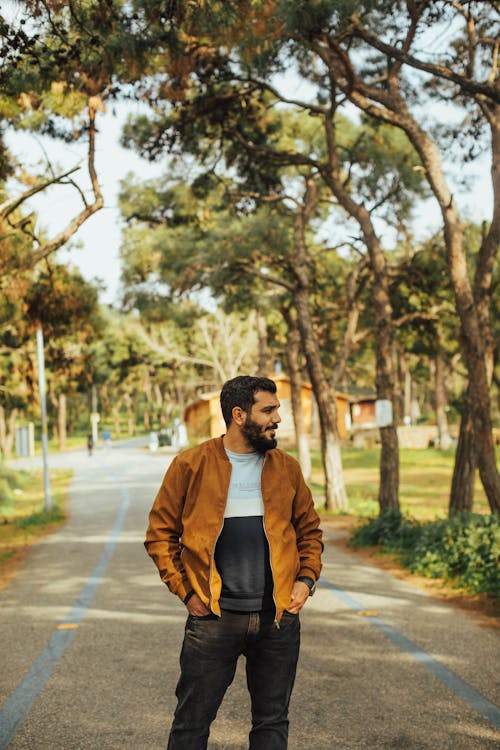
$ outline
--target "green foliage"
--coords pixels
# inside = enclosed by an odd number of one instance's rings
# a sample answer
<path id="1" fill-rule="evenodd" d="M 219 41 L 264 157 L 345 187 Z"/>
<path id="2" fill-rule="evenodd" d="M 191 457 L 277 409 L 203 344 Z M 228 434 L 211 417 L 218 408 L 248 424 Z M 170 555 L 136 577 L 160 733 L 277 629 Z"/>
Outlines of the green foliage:
<path id="1" fill-rule="evenodd" d="M 15 495 L 15 490 L 20 490 L 25 486 L 28 475 L 25 473 L 12 470 L 0 463 L 0 510 L 4 511 L 14 503 Z"/>
<path id="2" fill-rule="evenodd" d="M 54 399 L 60 393 L 70 395 L 87 388 L 91 369 L 89 361 L 89 346 L 102 334 L 103 322 L 97 302 L 97 287 L 85 281 L 78 271 L 64 265 L 52 264 L 46 269 L 16 274 L 0 297 L 0 407 L 5 408 L 7 420 L 13 409 L 23 409 L 25 418 L 31 419 L 37 414 L 38 406 L 36 399 L 36 369 L 34 344 L 36 328 L 42 323 L 45 338 L 45 349 L 47 380 Z"/>
<path id="3" fill-rule="evenodd" d="M 13 501 L 13 495 L 11 487 L 6 479 L 2 476 L 0 479 L 0 510 L 11 505 Z"/>
<path id="4" fill-rule="evenodd" d="M 356 531 L 353 538 L 355 544 L 366 546 L 380 545 L 385 551 L 399 555 L 402 563 L 413 572 L 432 578 L 441 578 L 473 593 L 486 593 L 492 596 L 500 597 L 500 519 L 495 515 L 461 514 L 447 519 L 422 523 L 394 511 L 387 511 L 369 522 Z"/>
<path id="5" fill-rule="evenodd" d="M 15 527 L 19 529 L 26 529 L 32 527 L 40 527 L 47 526 L 53 523 L 62 521 L 66 517 L 60 507 L 56 507 L 49 511 L 44 510 L 35 512 L 26 517 L 18 519 L 14 522 Z"/>

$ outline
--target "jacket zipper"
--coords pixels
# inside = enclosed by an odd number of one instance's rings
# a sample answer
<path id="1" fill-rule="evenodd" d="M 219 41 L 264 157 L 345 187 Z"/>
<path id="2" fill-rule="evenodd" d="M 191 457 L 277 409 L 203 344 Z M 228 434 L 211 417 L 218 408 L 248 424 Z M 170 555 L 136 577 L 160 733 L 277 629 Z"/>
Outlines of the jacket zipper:
<path id="1" fill-rule="evenodd" d="M 265 511 L 264 494 L 262 490 L 262 474 L 261 476 L 261 492 L 263 500 L 264 511 L 263 516 L 263 528 L 266 539 L 268 544 L 269 554 L 269 558 L 271 571 L 273 584 L 273 600 L 275 608 L 275 615 L 274 624 L 277 629 L 280 629 L 280 625 L 277 618 L 278 611 L 277 604 L 275 596 L 275 578 L 272 563 L 272 558 L 271 547 L 267 531 L 265 520 Z M 264 458 L 264 462 L 262 468 L 262 473 L 263 473 L 265 463 L 267 459 L 267 453 Z"/>
<path id="2" fill-rule="evenodd" d="M 224 515 L 223 513 L 222 523 L 215 539 L 210 560 L 209 588 L 210 598 L 209 597 L 211 611 L 213 611 L 212 607 L 213 603 L 212 583 L 213 579 L 214 562 L 216 546 L 219 538 L 222 532 L 224 525 Z M 230 476 L 228 485 L 226 493 L 226 499 L 224 508 L 224 512 L 227 505 L 227 498 L 232 471 L 232 466 L 230 463 Z"/>
<path id="3" fill-rule="evenodd" d="M 209 589 L 210 593 L 210 608 L 213 613 L 212 606 L 214 601 L 213 597 L 212 588 L 213 577 L 214 563 L 215 551 L 217 543 L 222 531 L 224 525 L 224 521 L 223 521 L 215 540 L 210 561 Z"/>

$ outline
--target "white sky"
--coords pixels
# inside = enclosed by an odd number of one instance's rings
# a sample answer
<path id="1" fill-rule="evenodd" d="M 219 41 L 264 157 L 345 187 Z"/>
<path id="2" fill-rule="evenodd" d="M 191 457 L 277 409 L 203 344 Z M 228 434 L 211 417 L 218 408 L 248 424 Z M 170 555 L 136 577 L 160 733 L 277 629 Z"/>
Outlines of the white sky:
<path id="1" fill-rule="evenodd" d="M 120 276 L 119 248 L 122 226 L 117 200 L 120 182 L 130 171 L 143 180 L 158 176 L 168 168 L 166 159 L 154 164 L 141 159 L 131 151 L 122 148 L 119 144 L 121 128 L 128 112 L 140 112 L 140 105 L 119 103 L 114 105 L 103 115 L 99 115 L 97 125 L 99 129 L 96 146 L 96 167 L 106 206 L 82 225 L 68 248 L 60 248 L 56 256 L 62 261 L 71 260 L 88 280 L 99 278 L 106 287 L 100 296 L 101 302 L 118 304 Z M 67 144 L 27 133 L 6 131 L 6 140 L 11 150 L 28 170 L 31 165 L 43 163 L 45 150 L 54 168 L 58 165 L 63 171 L 83 161 L 79 183 L 89 191 L 90 185 L 86 172 L 85 155 L 85 144 Z M 455 198 L 464 218 L 478 222 L 491 219 L 493 201 L 490 176 L 491 156 L 489 152 L 465 169 L 472 179 L 471 189 L 455 191 Z M 32 199 L 28 206 L 37 212 L 41 226 L 47 229 L 49 236 L 56 234 L 81 208 L 81 201 L 73 189 L 57 186 Z M 422 237 L 434 232 L 440 227 L 440 216 L 436 202 L 432 198 L 420 206 L 415 224 L 416 234 Z M 310 92 L 304 82 L 290 71 L 286 75 L 277 77 L 276 83 L 290 95 L 307 99 Z M 424 37 L 419 41 L 432 53 L 434 44 L 439 48 L 454 34 L 451 26 L 444 35 Z M 22 11 L 12 0 L 5 0 L 2 6 L 2 13 L 15 19 Z M 449 177 L 451 185 L 457 164 L 449 163 Z"/>
<path id="2" fill-rule="evenodd" d="M 56 255 L 60 261 L 71 260 L 88 280 L 101 279 L 105 288 L 100 296 L 101 302 L 118 304 L 120 276 L 119 250 L 122 226 L 117 200 L 120 180 L 130 172 L 143 179 L 158 176 L 167 169 L 167 159 L 154 163 L 146 161 L 119 145 L 121 128 L 127 113 L 139 111 L 139 105 L 129 104 L 116 105 L 98 117 L 98 133 L 96 145 L 96 167 L 106 206 L 82 225 L 68 249 L 62 247 Z M 83 160 L 79 183 L 88 190 L 90 186 L 86 171 L 85 144 L 67 144 L 27 133 L 7 131 L 6 140 L 11 150 L 28 169 L 31 165 L 44 163 L 44 149 L 54 168 L 59 167 L 63 170 L 73 166 Z M 81 208 L 81 201 L 74 190 L 66 187 L 55 186 L 29 201 L 29 206 L 38 213 L 40 224 L 53 236 Z M 468 168 L 473 181 L 473 188 L 455 195 L 464 217 L 478 222 L 491 219 L 492 197 L 490 177 L 490 154 L 486 153 Z M 416 224 L 418 234 L 425 236 L 440 228 L 440 217 L 436 202 L 432 198 L 420 207 Z M 455 167 L 450 164 L 450 173 Z"/>
<path id="3" fill-rule="evenodd" d="M 120 268 L 119 253 L 122 225 L 118 204 L 119 183 L 130 171 L 144 179 L 157 176 L 165 169 L 165 162 L 154 164 L 140 158 L 133 152 L 120 146 L 119 141 L 121 129 L 127 110 L 122 104 L 113 108 L 116 114 L 109 110 L 97 118 L 98 135 L 96 141 L 96 170 L 106 206 L 85 222 L 74 236 L 71 248 L 61 248 L 57 253 L 58 260 L 65 262 L 69 260 L 79 268 L 86 279 L 101 279 L 106 288 L 100 295 L 101 302 L 118 303 Z M 5 136 L 9 148 L 25 166 L 38 165 L 45 162 L 45 151 L 57 173 L 81 163 L 81 170 L 72 176 L 86 190 L 88 201 L 92 197 L 86 162 L 86 143 L 67 144 L 45 137 L 35 136 L 29 133 L 8 131 Z M 54 186 L 30 200 L 28 205 L 38 213 L 39 226 L 45 228 L 51 237 L 67 223 L 82 207 L 82 203 L 75 189 L 63 186 Z M 134 108 L 128 104 L 128 111 L 134 112 Z"/>

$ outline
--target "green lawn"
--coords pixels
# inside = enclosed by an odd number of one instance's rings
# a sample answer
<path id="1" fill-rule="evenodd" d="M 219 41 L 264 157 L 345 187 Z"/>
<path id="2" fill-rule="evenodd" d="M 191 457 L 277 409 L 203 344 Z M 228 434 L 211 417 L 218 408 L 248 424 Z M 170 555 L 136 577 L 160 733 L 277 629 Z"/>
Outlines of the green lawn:
<path id="1" fill-rule="evenodd" d="M 65 520 L 64 507 L 72 472 L 67 470 L 55 470 L 51 472 L 51 485 L 52 509 L 49 513 L 44 510 L 43 472 L 17 472 L 6 469 L 0 463 L 0 483 L 4 491 L 0 495 L 0 585 L 10 562 L 19 556 L 26 547 L 61 524 Z"/>
<path id="2" fill-rule="evenodd" d="M 400 449 L 400 502 L 401 510 L 420 520 L 434 519 L 447 516 L 449 496 L 454 459 L 453 452 L 442 452 L 436 449 Z M 366 516 L 378 515 L 379 449 L 345 448 L 342 453 L 344 474 L 350 506 L 350 512 L 355 515 Z M 314 451 L 312 455 L 313 469 L 311 486 L 314 496 L 319 500 L 323 497 L 324 487 L 320 451 Z M 489 513 L 489 506 L 478 476 L 476 482 L 475 491 L 474 512 Z"/>

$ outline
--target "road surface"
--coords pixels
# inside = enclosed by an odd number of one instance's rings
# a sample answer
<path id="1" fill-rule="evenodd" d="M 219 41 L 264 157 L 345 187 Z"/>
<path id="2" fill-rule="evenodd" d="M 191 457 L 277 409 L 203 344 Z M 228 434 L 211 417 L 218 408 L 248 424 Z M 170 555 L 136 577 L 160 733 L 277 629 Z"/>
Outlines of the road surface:
<path id="1" fill-rule="evenodd" d="M 0 592 L 0 636 L 2 647 L 0 678 L 0 750 L 158 750 L 164 747 L 175 700 L 174 695 L 185 616 L 184 606 L 165 589 L 142 545 L 149 508 L 171 456 L 146 452 L 139 442 L 99 450 L 91 457 L 79 451 L 53 458 L 51 463 L 75 468 L 68 511 L 70 520 L 58 531 L 32 548 L 15 579 Z M 497 750 L 500 746 L 500 665 L 499 630 L 483 627 L 475 617 L 429 597 L 423 590 L 393 578 L 387 573 L 337 548 L 328 529 L 323 575 L 318 591 L 308 602 L 301 618 L 303 639 L 296 686 L 291 705 L 289 750 Z M 243 750 L 248 747 L 249 709 L 242 663 L 214 724 L 209 743 L 210 750 Z"/>

